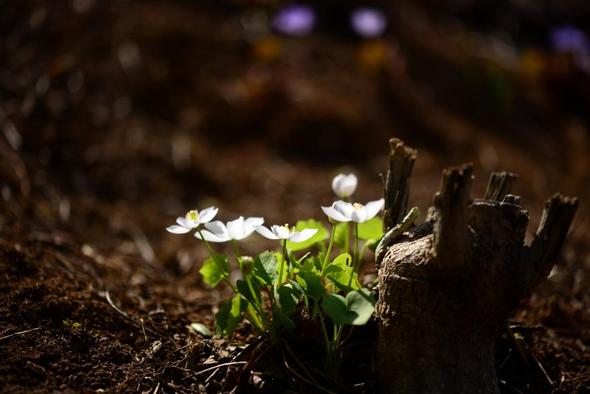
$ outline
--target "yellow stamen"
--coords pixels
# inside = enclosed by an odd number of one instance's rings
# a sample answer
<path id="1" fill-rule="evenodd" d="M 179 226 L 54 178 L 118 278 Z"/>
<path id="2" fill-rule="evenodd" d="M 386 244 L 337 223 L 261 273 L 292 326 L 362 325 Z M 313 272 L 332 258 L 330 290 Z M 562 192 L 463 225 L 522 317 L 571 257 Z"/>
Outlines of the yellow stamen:
<path id="1" fill-rule="evenodd" d="M 355 203 L 354 202 L 353 207 L 355 210 L 359 210 L 363 208 L 363 205 L 359 203 Z"/>
<path id="2" fill-rule="evenodd" d="M 185 217 L 187 221 L 196 221 L 199 219 L 199 215 L 197 210 L 192 210 L 188 212 L 187 213 Z"/>

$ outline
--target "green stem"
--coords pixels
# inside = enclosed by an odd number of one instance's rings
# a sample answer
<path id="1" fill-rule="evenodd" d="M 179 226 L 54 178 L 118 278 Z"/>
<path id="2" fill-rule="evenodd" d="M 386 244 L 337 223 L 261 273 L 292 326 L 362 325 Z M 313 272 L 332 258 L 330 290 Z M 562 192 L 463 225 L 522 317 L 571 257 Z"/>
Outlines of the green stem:
<path id="1" fill-rule="evenodd" d="M 266 330 L 268 326 L 268 321 L 264 313 L 262 306 L 261 300 L 257 296 L 256 292 L 254 288 L 249 274 L 246 273 L 243 268 L 239 248 L 235 240 L 231 240 L 232 249 L 236 262 L 240 269 L 243 278 L 246 283 L 254 301 L 254 303 L 247 300 L 253 308 L 255 313 L 248 309 L 248 313 L 250 317 L 250 321 L 262 332 Z"/>
<path id="2" fill-rule="evenodd" d="M 358 227 L 359 227 L 358 223 L 355 223 L 354 227 L 355 239 L 353 255 L 353 261 L 355 264 L 355 268 L 358 264 L 359 259 L 358 250 L 359 243 L 358 232 Z M 355 270 L 353 271 L 356 271 L 356 267 Z"/>
<path id="3" fill-rule="evenodd" d="M 355 238 L 353 256 L 353 269 L 352 269 L 348 284 L 348 287 L 350 287 L 354 276 L 359 267 L 358 244 L 358 223 L 355 223 Z"/>
<path id="4" fill-rule="evenodd" d="M 350 253 L 350 226 L 349 222 L 346 222 L 345 225 L 345 230 L 346 228 L 345 235 L 345 242 L 344 249 L 345 253 Z"/>
<path id="5" fill-rule="evenodd" d="M 247 311 L 248 316 L 251 323 L 261 332 L 267 331 L 266 330 L 265 325 L 260 318 L 264 315 L 260 315 L 260 314 L 256 307 L 250 303 L 249 303 Z"/>
<path id="6" fill-rule="evenodd" d="M 225 271 L 222 266 L 217 259 L 214 252 L 209 243 L 204 237 L 201 230 L 199 230 L 201 229 L 197 230 L 198 234 L 200 235 L 202 240 L 205 244 L 208 251 L 211 257 L 217 266 L 218 270 L 223 273 L 225 273 Z M 224 276 L 223 281 L 231 288 L 233 292 L 237 294 L 237 290 L 235 287 L 228 278 Z"/>
<path id="7" fill-rule="evenodd" d="M 343 326 L 341 325 L 334 325 L 334 331 L 333 344 L 332 344 L 334 352 L 335 350 L 336 352 L 338 348 L 340 343 L 340 339 L 342 332 Z"/>
<path id="8" fill-rule="evenodd" d="M 324 260 L 322 264 L 321 274 L 322 278 L 326 269 L 328 261 L 329 261 L 333 245 L 335 234 L 336 225 L 333 222 L 331 232 L 329 244 L 326 253 Z"/>
<path id="9" fill-rule="evenodd" d="M 288 258 L 286 255 L 287 248 L 286 247 L 287 240 L 286 239 L 282 241 L 282 260 L 280 268 L 276 286 L 278 287 L 281 283 L 285 264 L 288 264 Z"/>
<path id="10" fill-rule="evenodd" d="M 261 319 L 257 319 L 262 329 L 261 331 L 265 331 L 269 324 L 268 320 L 264 312 L 261 301 L 258 297 L 252 283 L 250 276 L 246 274 L 242 268 L 242 266 L 240 263 L 240 269 L 242 273 L 242 276 L 247 285 L 250 292 L 254 301 L 254 303 L 247 300 L 253 307 L 260 318 Z"/>
<path id="11" fill-rule="evenodd" d="M 328 355 L 328 357 L 330 357 L 331 351 L 331 342 L 329 338 L 323 317 L 319 312 L 318 304 L 314 301 L 313 313 L 313 317 L 320 322 L 323 334 L 326 347 L 326 351 Z"/>

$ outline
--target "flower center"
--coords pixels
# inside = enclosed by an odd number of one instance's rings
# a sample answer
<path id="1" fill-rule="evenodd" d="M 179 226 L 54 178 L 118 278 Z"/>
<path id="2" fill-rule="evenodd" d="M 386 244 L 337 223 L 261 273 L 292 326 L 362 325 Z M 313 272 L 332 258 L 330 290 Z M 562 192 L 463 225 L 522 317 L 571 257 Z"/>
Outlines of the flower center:
<path id="1" fill-rule="evenodd" d="M 191 221 L 196 221 L 199 219 L 199 215 L 197 210 L 192 210 L 188 212 L 187 213 L 185 216 L 186 220 Z"/>
<path id="2" fill-rule="evenodd" d="M 363 205 L 359 203 L 354 203 L 353 206 L 354 209 L 357 210 L 357 211 L 362 209 L 363 207 Z"/>

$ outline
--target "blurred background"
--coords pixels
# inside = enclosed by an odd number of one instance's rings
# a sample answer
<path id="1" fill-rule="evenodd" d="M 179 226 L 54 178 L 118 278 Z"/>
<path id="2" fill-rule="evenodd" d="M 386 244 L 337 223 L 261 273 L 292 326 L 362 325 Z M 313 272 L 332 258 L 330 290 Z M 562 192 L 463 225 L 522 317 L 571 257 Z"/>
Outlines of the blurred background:
<path id="1" fill-rule="evenodd" d="M 292 3 L 279 1 L 114 1 L 76 0 L 48 1 L 4 1 L 0 15 L 1 42 L 0 101 L 2 198 L 13 221 L 25 225 L 84 228 L 86 234 L 113 234 L 135 226 L 154 242 L 165 241 L 155 254 L 176 250 L 180 241 L 161 232 L 164 225 L 189 208 L 215 204 L 223 208 L 228 218 L 238 215 L 264 215 L 270 223 L 320 215 L 319 205 L 331 202 L 329 179 L 343 167 L 361 175 L 360 201 L 381 195 L 379 173 L 386 171 L 387 138 L 398 137 L 419 150 L 412 200 L 423 209 L 429 206 L 443 167 L 469 161 L 476 165 L 476 193 L 481 193 L 491 170 L 509 170 L 522 175 L 518 189 L 536 219 L 546 198 L 556 191 L 586 197 L 590 175 L 590 43 L 587 32 L 590 6 L 586 1 L 421 1 L 365 2 L 348 0 Z M 586 205 L 582 202 L 581 222 L 587 218 Z"/>
<path id="2" fill-rule="evenodd" d="M 477 171 L 473 196 L 482 196 L 490 171 L 507 170 L 521 174 L 515 189 L 530 212 L 533 232 L 545 202 L 555 191 L 581 197 L 580 210 L 555 274 L 558 298 L 541 297 L 533 319 L 547 318 L 565 326 L 562 311 L 579 326 L 572 336 L 583 336 L 582 346 L 590 346 L 587 309 L 590 284 L 589 226 L 590 164 L 590 3 L 584 0 L 519 0 L 373 1 L 327 0 L 314 2 L 190 0 L 51 0 L 0 1 L 0 226 L 4 238 L 34 233 L 56 234 L 95 249 L 117 261 L 138 261 L 127 271 L 128 278 L 145 263 L 155 271 L 183 277 L 206 251 L 195 250 L 193 238 L 168 235 L 163 229 L 188 209 L 219 205 L 220 219 L 228 220 L 240 215 L 263 215 L 269 224 L 290 222 L 309 217 L 322 218 L 319 206 L 331 204 L 330 178 L 341 171 L 353 171 L 361 178 L 357 199 L 362 202 L 382 196 L 379 174 L 387 170 L 388 138 L 397 137 L 419 150 L 409 202 L 425 211 L 438 187 L 442 168 L 472 161 Z M 561 310 L 546 305 L 565 304 Z"/>

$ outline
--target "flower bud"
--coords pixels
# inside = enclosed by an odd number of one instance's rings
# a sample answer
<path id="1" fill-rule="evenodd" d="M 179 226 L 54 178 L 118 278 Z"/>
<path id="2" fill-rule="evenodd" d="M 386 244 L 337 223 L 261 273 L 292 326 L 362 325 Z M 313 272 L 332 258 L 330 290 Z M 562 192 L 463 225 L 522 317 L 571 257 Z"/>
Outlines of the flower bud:
<path id="1" fill-rule="evenodd" d="M 241 256 L 239 259 L 240 265 L 240 269 L 244 275 L 249 275 L 253 271 L 254 263 L 254 259 L 250 256 Z"/>

